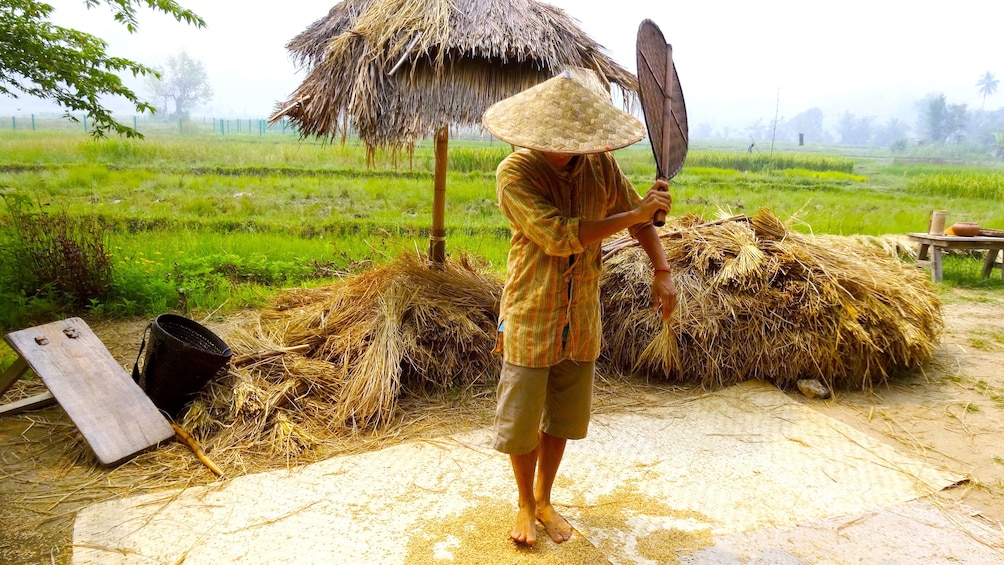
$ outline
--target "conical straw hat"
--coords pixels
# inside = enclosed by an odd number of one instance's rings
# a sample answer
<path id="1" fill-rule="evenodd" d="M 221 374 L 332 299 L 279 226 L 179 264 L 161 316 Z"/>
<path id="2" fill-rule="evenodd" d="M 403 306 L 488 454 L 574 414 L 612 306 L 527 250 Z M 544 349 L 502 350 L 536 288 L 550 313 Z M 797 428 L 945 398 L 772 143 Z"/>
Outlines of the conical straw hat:
<path id="1" fill-rule="evenodd" d="M 496 137 L 513 145 L 547 152 L 573 154 L 597 153 L 621 148 L 641 140 L 645 134 L 644 125 L 635 117 L 613 106 L 607 98 L 574 78 L 572 72 L 566 71 L 561 74 L 493 105 L 483 114 L 483 125 Z"/>

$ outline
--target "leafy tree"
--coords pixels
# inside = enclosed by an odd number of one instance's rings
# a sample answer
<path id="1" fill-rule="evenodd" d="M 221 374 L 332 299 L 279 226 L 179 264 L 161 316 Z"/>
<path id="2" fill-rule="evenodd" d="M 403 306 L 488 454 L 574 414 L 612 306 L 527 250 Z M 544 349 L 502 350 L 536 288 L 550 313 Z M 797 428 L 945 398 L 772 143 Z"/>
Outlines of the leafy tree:
<path id="1" fill-rule="evenodd" d="M 964 138 L 968 123 L 969 115 L 966 104 L 953 104 L 948 106 L 948 112 L 946 128 L 948 132 L 948 140 L 958 141 Z"/>
<path id="2" fill-rule="evenodd" d="M 836 127 L 837 132 L 840 137 L 840 143 L 850 145 L 866 145 L 871 141 L 872 135 L 872 123 L 875 118 L 868 116 L 858 117 L 849 112 L 845 112 L 840 118 Z"/>
<path id="3" fill-rule="evenodd" d="M 988 148 L 993 152 L 995 148 L 995 134 L 1004 130 L 1004 108 L 1000 108 L 996 110 L 988 111 L 971 112 L 966 125 L 966 138 L 971 141 Z"/>
<path id="4" fill-rule="evenodd" d="M 169 57 L 166 71 L 159 69 L 160 77 L 152 75 L 148 77 L 150 91 L 154 98 L 163 101 L 163 110 L 167 112 L 168 100 L 173 101 L 175 110 L 172 116 L 181 117 L 187 117 L 190 109 L 194 106 L 212 99 L 213 91 L 209 83 L 208 74 L 202 61 L 194 59 L 183 50 L 178 55 Z"/>
<path id="5" fill-rule="evenodd" d="M 882 147 L 901 146 L 905 148 L 906 140 L 910 128 L 906 123 L 897 118 L 889 118 L 887 122 L 876 129 L 872 140 L 874 144 Z"/>
<path id="6" fill-rule="evenodd" d="M 976 84 L 978 91 L 982 96 L 981 111 L 984 107 L 986 97 L 995 93 L 999 84 L 999 81 L 992 72 L 987 71 L 978 81 Z"/>
<path id="7" fill-rule="evenodd" d="M 942 93 L 929 98 L 924 118 L 926 132 L 930 141 L 937 142 L 944 141 L 948 134 L 946 124 L 948 120 L 948 112 L 946 96 Z"/>
<path id="8" fill-rule="evenodd" d="M 806 140 L 817 143 L 829 141 L 829 136 L 823 128 L 823 112 L 817 106 L 798 114 L 787 120 L 780 123 L 778 129 L 780 138 L 791 140 L 796 140 L 799 133 L 803 134 Z"/>
<path id="9" fill-rule="evenodd" d="M 0 94 L 17 98 L 21 93 L 53 101 L 66 110 L 66 118 L 76 120 L 69 112 L 82 111 L 94 121 L 93 134 L 100 137 L 110 131 L 130 137 L 141 136 L 135 130 L 118 122 L 99 100 L 102 95 L 121 96 L 133 104 L 138 112 L 154 111 L 153 107 L 124 85 L 117 73 L 127 72 L 135 76 L 157 74 L 154 69 L 129 59 L 109 56 L 106 51 L 107 43 L 98 37 L 76 30 L 51 24 L 52 6 L 37 0 L 0 0 Z M 83 0 L 89 9 L 105 3 L 112 11 L 114 19 L 125 26 L 130 33 L 136 33 L 138 26 L 136 7 L 146 7 L 172 16 L 177 20 L 202 28 L 206 23 L 193 12 L 179 6 L 175 0 Z"/>
<path id="10" fill-rule="evenodd" d="M 760 139 L 758 140 L 770 139 L 771 127 L 761 118 L 746 126 L 744 130 L 744 135 L 755 140 Z"/>
<path id="11" fill-rule="evenodd" d="M 929 97 L 926 103 L 926 110 L 924 118 L 927 134 L 930 140 L 934 142 L 956 141 L 963 137 L 968 120 L 967 104 L 948 104 L 945 95 L 942 93 L 935 96 Z"/>

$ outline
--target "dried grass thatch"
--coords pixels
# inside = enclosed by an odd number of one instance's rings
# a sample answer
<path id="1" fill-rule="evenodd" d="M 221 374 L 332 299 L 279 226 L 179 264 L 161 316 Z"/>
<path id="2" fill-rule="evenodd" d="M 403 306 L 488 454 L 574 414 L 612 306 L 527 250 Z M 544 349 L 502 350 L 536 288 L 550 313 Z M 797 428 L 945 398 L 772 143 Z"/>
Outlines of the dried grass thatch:
<path id="1" fill-rule="evenodd" d="M 635 77 L 604 53 L 603 48 L 585 34 L 563 10 L 534 0 L 344 0 L 286 45 L 295 60 L 311 71 L 287 102 L 279 104 L 271 120 L 287 117 L 298 125 L 302 134 L 334 138 L 352 123 L 368 146 L 408 146 L 449 124 L 479 126 L 482 113 L 491 104 L 545 80 L 569 66 L 592 69 L 609 82 L 619 85 L 627 101 L 638 88 Z"/>
<path id="2" fill-rule="evenodd" d="M 765 208 L 752 217 L 740 216 L 706 224 L 694 216 L 678 218 L 661 233 L 679 294 L 678 310 L 665 326 L 649 308 L 651 272 L 642 250 L 623 239 L 606 244 L 607 263 L 601 282 L 605 332 L 604 361 L 608 367 L 625 373 L 697 383 L 713 389 L 758 377 L 788 388 L 801 378 L 817 378 L 834 388 L 867 389 L 901 369 L 920 366 L 931 357 L 942 325 L 940 303 L 925 273 L 890 255 L 889 247 L 838 236 L 810 236 L 791 231 Z"/>
<path id="3" fill-rule="evenodd" d="M 376 428 L 391 419 L 403 391 L 412 396 L 453 391 L 495 380 L 501 366 L 493 354 L 501 281 L 464 257 L 446 262 L 441 268 L 433 268 L 421 257 L 403 256 L 391 264 L 327 286 L 288 291 L 231 337 L 230 344 L 236 354 L 227 377 L 211 384 L 191 406 L 181 424 L 203 438 L 211 438 L 215 448 L 237 446 L 289 456 L 318 445 L 349 430 Z"/>

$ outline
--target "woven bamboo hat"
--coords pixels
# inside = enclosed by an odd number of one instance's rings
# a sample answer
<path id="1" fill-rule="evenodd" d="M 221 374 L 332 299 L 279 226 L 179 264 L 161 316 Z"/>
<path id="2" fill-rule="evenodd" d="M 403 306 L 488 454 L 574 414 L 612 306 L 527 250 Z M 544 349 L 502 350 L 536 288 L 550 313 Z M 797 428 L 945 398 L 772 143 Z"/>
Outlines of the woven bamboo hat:
<path id="1" fill-rule="evenodd" d="M 483 125 L 496 137 L 513 145 L 552 153 L 581 154 L 605 152 L 627 146 L 641 140 L 645 134 L 645 127 L 637 118 L 613 106 L 605 92 L 584 80 L 583 74 L 565 71 L 555 77 L 494 104 L 483 114 Z"/>

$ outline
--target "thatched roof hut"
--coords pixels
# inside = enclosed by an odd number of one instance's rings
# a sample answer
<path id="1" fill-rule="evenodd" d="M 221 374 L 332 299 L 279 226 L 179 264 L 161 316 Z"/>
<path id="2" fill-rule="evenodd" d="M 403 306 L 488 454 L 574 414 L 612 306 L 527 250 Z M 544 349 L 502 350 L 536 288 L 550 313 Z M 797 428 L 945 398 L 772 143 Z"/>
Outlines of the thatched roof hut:
<path id="1" fill-rule="evenodd" d="M 541 82 L 572 66 L 595 70 L 606 83 L 618 85 L 627 99 L 638 89 L 635 77 L 605 54 L 602 47 L 586 35 L 564 11 L 535 0 L 344 0 L 286 45 L 297 62 L 310 68 L 308 76 L 286 102 L 279 104 L 271 120 L 289 119 L 297 125 L 301 134 L 333 138 L 353 127 L 372 151 L 378 146 L 411 146 L 427 136 L 434 136 L 436 145 L 435 189 L 430 254 L 434 263 L 442 263 L 445 252 L 445 182 L 449 125 L 480 126 L 481 115 L 491 104 Z"/>
<path id="2" fill-rule="evenodd" d="M 567 66 L 588 67 L 629 94 L 638 88 L 635 77 L 605 54 L 602 47 L 580 30 L 573 19 L 560 9 L 535 0 L 343 0 L 286 45 L 296 62 L 311 69 L 308 76 L 273 116 L 293 119 L 304 134 L 333 137 L 343 131 L 347 117 L 367 144 L 377 146 L 415 143 L 449 124 L 479 126 L 483 112 L 491 104 L 554 76 Z"/>

